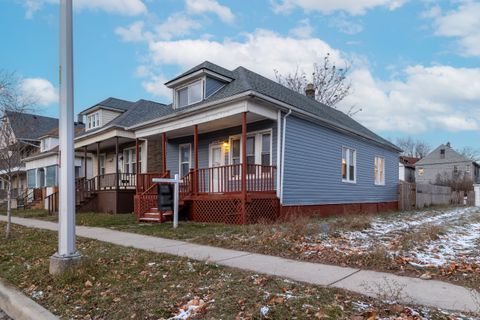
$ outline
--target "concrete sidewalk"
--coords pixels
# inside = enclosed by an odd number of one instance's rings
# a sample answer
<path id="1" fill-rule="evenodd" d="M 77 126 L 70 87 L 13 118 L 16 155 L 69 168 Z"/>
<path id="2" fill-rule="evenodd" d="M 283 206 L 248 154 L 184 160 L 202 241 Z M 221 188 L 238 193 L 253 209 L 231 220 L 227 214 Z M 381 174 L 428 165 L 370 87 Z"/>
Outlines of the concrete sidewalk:
<path id="1" fill-rule="evenodd" d="M 305 262 L 265 255 L 194 244 L 187 242 L 124 232 L 101 228 L 77 226 L 76 230 L 78 236 L 124 246 L 160 253 L 165 253 L 218 264 L 269 275 L 282 277 L 317 285 L 339 288 L 366 295 L 379 298 L 398 297 L 401 303 L 417 304 L 451 310 L 473 312 L 480 311 L 480 293 L 467 288 L 435 280 L 422 280 L 417 278 L 405 277 L 387 273 L 335 266 Z M 23 226 L 56 231 L 57 223 L 13 217 L 12 222 Z M 6 221 L 6 216 L 0 216 L 0 221 Z"/>

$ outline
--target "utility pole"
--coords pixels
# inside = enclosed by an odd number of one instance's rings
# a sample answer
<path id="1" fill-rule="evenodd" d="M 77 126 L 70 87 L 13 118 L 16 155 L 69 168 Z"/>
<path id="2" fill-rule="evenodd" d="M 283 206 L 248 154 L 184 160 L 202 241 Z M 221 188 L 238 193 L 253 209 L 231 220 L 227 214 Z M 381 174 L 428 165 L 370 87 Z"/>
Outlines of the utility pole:
<path id="1" fill-rule="evenodd" d="M 50 259 L 50 274 L 60 274 L 72 268 L 76 263 L 80 261 L 81 255 L 76 251 L 75 222 L 75 192 L 74 147 L 74 98 L 73 81 L 73 39 L 72 8 L 72 0 L 60 0 L 60 51 L 59 82 L 60 86 L 59 117 L 59 139 L 60 159 L 59 182 L 59 208 L 58 239 L 58 251 Z"/>

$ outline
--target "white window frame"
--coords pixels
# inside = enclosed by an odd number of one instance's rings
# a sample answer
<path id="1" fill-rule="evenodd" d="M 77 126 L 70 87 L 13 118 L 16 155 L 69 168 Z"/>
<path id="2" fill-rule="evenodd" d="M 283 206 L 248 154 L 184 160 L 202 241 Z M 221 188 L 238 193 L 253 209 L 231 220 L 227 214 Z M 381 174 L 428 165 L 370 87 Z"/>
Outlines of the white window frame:
<path id="1" fill-rule="evenodd" d="M 184 162 L 182 162 L 181 153 L 182 147 L 188 146 L 189 148 L 189 171 L 192 167 L 192 144 L 190 143 L 182 143 L 184 144 L 179 144 L 178 152 L 179 158 L 178 156 L 179 170 L 178 168 L 179 175 L 181 175 L 181 171 L 182 165 Z M 186 175 L 188 172 L 184 174 Z M 180 178 L 182 178 L 181 176 Z"/>
<path id="2" fill-rule="evenodd" d="M 122 172 L 127 173 L 125 170 L 125 165 L 128 164 L 129 166 L 129 174 L 134 174 L 134 167 L 136 170 L 136 154 L 133 159 L 130 159 L 130 157 L 128 157 L 128 161 L 126 161 L 126 153 L 130 156 L 132 151 L 136 153 L 136 147 L 130 147 L 128 148 L 123 149 L 123 155 Z M 142 151 L 142 147 L 140 144 L 139 149 L 139 163 L 140 161 L 139 170 L 141 174 L 142 159 L 141 156 Z"/>
<path id="3" fill-rule="evenodd" d="M 100 127 L 100 112 L 98 111 L 96 111 L 86 116 L 87 120 L 86 122 L 87 130 L 89 130 Z"/>
<path id="4" fill-rule="evenodd" d="M 97 174 L 98 176 L 102 175 L 101 170 L 102 172 L 102 168 L 105 170 L 103 174 L 106 174 L 106 165 L 107 157 L 106 153 L 102 153 L 100 154 L 99 155 L 99 169 L 98 167 L 99 171 Z M 101 158 L 103 158 L 103 167 L 102 166 L 101 163 Z"/>
<path id="5" fill-rule="evenodd" d="M 356 184 L 357 180 L 356 178 L 357 176 L 357 150 L 351 147 L 346 146 L 342 146 L 341 153 L 341 161 L 342 159 L 340 173 L 342 173 L 343 165 L 343 149 L 346 149 L 346 167 L 347 179 L 343 178 L 343 174 L 342 177 L 342 182 Z M 353 180 L 349 180 L 349 178 L 350 158 L 349 153 L 353 151 L 353 157 L 354 175 Z"/>
<path id="6" fill-rule="evenodd" d="M 374 183 L 375 185 L 384 186 L 385 184 L 385 157 L 381 156 L 375 156 L 374 159 Z M 380 159 L 381 159 L 382 167 L 380 168 L 379 169 L 378 164 Z M 377 175 L 379 175 L 381 171 L 382 175 L 378 177 Z M 381 180 L 379 179 L 376 178 L 381 178 Z"/>
<path id="7" fill-rule="evenodd" d="M 255 139 L 255 165 L 261 165 L 262 153 L 262 137 L 265 133 L 270 135 L 270 158 L 269 165 L 272 166 L 272 162 L 273 136 L 273 131 L 270 127 L 270 129 L 255 131 L 247 133 L 247 138 L 254 137 Z M 232 162 L 233 145 L 232 140 L 240 140 L 240 165 L 243 157 L 242 142 L 242 137 L 241 133 L 236 135 L 229 136 L 229 141 L 228 164 L 230 165 L 234 164 Z"/>
<path id="8" fill-rule="evenodd" d="M 206 79 L 202 78 L 201 79 L 197 79 L 177 88 L 175 88 L 174 93 L 175 108 L 182 108 L 192 104 L 200 102 L 204 100 L 205 96 L 205 80 Z M 196 101 L 190 101 L 190 98 L 189 91 L 192 86 L 197 84 L 200 83 L 201 91 L 200 99 Z M 183 106 L 179 106 L 179 91 L 186 88 L 187 88 L 187 104 Z"/>

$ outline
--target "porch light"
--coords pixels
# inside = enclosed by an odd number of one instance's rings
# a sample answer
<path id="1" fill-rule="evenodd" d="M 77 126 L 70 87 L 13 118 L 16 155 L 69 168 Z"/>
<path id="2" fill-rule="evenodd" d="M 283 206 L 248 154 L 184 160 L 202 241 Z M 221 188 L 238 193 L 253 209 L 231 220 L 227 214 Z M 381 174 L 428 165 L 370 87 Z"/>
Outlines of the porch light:
<path id="1" fill-rule="evenodd" d="M 224 141 L 223 143 L 223 147 L 225 148 L 229 148 L 229 142 L 228 141 Z"/>

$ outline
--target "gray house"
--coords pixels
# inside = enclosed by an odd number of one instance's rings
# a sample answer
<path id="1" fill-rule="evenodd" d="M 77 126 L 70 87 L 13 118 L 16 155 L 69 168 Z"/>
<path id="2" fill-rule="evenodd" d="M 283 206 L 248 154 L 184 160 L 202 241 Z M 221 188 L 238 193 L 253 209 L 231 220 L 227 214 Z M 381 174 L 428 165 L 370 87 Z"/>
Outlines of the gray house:
<path id="1" fill-rule="evenodd" d="M 236 223 L 245 223 L 286 215 L 309 213 L 328 214 L 390 210 L 397 209 L 398 161 L 400 149 L 341 112 L 316 101 L 311 97 L 298 93 L 241 66 L 231 71 L 207 61 L 165 83 L 172 90 L 173 103 L 159 108 L 155 116 L 126 128 L 134 133 L 137 140 L 148 140 L 148 144 L 162 145 L 157 152 L 162 164 L 156 168 L 147 167 L 154 172 L 161 171 L 163 176 L 178 174 L 184 179 L 181 188 L 181 206 L 190 219 L 197 221 Z M 163 219 L 156 207 L 156 189 L 149 184 L 148 173 L 142 173 L 137 182 L 137 194 L 135 198 L 135 212 L 140 219 L 147 220 Z"/>
<path id="2" fill-rule="evenodd" d="M 416 169 L 415 171 L 416 183 L 435 183 L 439 177 L 442 178 L 452 178 L 457 177 L 470 179 L 474 182 L 479 182 L 480 165 L 454 150 L 449 143 L 441 145 L 415 164 Z"/>

